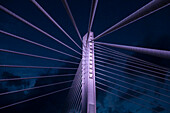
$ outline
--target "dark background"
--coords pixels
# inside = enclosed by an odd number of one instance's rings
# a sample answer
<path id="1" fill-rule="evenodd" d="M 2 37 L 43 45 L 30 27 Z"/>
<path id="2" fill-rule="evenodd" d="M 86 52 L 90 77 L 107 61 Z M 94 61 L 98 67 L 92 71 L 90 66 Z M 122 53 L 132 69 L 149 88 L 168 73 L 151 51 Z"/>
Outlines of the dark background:
<path id="1" fill-rule="evenodd" d="M 167 50 L 170 50 L 170 32 L 169 28 L 170 24 L 170 6 L 165 8 L 123 28 L 100 39 L 98 41 L 120 44 Z M 99 1 L 92 30 L 96 36 L 119 21 L 149 2 L 150 0 L 100 0 Z M 62 41 L 76 50 L 81 52 L 79 48 L 74 44 L 31 2 L 28 0 L 0 0 L 0 4 L 19 15 L 30 22 Z M 0 10 L 0 29 L 26 38 L 56 49 L 63 51 L 81 58 L 82 57 L 41 33 L 4 12 Z M 65 101 L 68 91 L 59 93 L 12 107 L 0 111 L 0 113 L 62 113 L 64 108 Z M 97 90 L 97 109 L 98 113 L 151 113 L 153 112 L 137 106 L 113 96 Z M 81 62 L 80 61 L 54 52 L 28 43 L 0 33 L 0 48 L 18 51 L 27 53 L 40 55 L 55 58 L 64 59 L 77 62 Z M 61 1 L 62 0 L 36 0 L 65 30 L 80 46 L 81 43 Z M 54 61 L 46 60 L 19 55 L 4 52 L 0 52 L 0 64 L 15 65 L 22 65 L 45 66 L 78 67 L 78 65 L 67 64 Z M 80 32 L 83 37 L 87 32 L 88 24 L 91 2 L 91 0 L 67 0 Z M 56 74 L 75 73 L 75 71 L 60 71 L 52 69 L 35 69 L 13 68 L 0 67 L 0 78 L 9 78 L 47 75 Z M 38 79 L 7 82 L 0 82 L 0 92 L 4 92 L 46 84 L 66 80 L 73 79 L 70 77 L 64 78 L 60 77 L 55 79 Z M 45 88 L 37 90 L 33 90 L 4 96 L 0 96 L 0 105 L 2 106 L 43 94 L 69 86 L 68 84 L 55 87 Z M 139 54 L 120 50 L 120 51 L 157 64 L 166 67 L 170 68 L 170 60 L 158 58 L 152 56 Z M 162 113 L 166 113 L 168 112 L 160 107 L 161 106 L 169 107 L 158 102 L 158 106 L 151 107 L 157 109 Z"/>

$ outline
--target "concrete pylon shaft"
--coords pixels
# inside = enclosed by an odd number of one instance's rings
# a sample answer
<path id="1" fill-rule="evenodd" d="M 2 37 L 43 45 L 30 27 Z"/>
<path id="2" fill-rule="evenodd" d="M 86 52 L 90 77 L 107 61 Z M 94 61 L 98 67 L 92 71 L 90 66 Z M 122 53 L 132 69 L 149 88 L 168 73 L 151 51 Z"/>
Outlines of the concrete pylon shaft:
<path id="1" fill-rule="evenodd" d="M 94 43 L 90 42 L 94 37 L 94 36 L 93 32 L 90 32 L 89 37 L 90 38 L 87 38 L 87 34 L 83 37 L 83 41 L 84 45 L 83 44 L 82 66 L 82 113 L 96 113 L 96 97 L 95 80 L 95 69 L 94 52 Z M 85 40 L 89 39 L 88 40 L 88 41 Z"/>

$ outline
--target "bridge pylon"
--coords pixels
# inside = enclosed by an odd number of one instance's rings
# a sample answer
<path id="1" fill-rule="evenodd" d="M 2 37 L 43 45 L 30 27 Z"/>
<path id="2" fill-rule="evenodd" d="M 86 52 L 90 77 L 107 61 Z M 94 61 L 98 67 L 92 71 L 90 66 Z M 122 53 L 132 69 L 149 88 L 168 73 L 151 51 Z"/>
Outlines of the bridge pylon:
<path id="1" fill-rule="evenodd" d="M 90 31 L 89 36 L 88 33 L 83 37 L 83 44 L 84 44 L 82 48 L 83 48 L 82 57 L 82 113 L 96 113 L 96 96 L 95 79 L 95 67 L 94 50 L 94 43 L 90 42 L 93 38 L 94 40 L 94 34 L 95 33 L 91 32 Z M 87 38 L 88 35 L 89 37 Z M 88 38 L 88 41 L 87 40 Z"/>

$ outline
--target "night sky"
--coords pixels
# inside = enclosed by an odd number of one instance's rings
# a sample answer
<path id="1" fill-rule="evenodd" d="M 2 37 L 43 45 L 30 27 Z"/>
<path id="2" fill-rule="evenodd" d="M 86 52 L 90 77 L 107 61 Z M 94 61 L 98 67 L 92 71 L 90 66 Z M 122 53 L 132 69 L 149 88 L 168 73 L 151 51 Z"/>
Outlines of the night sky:
<path id="1" fill-rule="evenodd" d="M 100 39 L 97 41 L 119 44 L 166 50 L 170 50 L 170 7 L 167 7 L 142 19 Z M 93 25 L 92 30 L 96 36 L 146 4 L 152 0 L 99 0 L 99 1 Z M 0 0 L 0 4 L 32 23 L 63 42 L 80 52 L 82 51 L 62 32 L 29 0 Z M 20 21 L 12 16 L 0 10 L 0 29 L 17 35 L 25 38 L 45 45 L 81 58 L 81 56 L 65 47 L 36 30 Z M 0 113 L 64 113 L 65 103 L 66 97 L 68 92 L 67 91 L 59 93 L 53 95 L 11 107 L 1 110 Z M 97 90 L 97 113 L 153 113 L 153 111 L 145 109 L 107 93 Z M 37 46 L 9 36 L 0 33 L 0 49 L 6 49 L 33 54 L 54 58 L 62 59 L 77 62 L 81 61 Z M 61 0 L 36 0 L 56 21 L 80 46 L 81 42 L 63 5 Z M 77 65 L 42 59 L 8 53 L 0 52 L 0 65 L 22 65 L 33 66 L 72 67 L 77 68 Z M 72 74 L 76 73 L 76 70 L 70 70 L 42 69 L 14 68 L 0 67 L 0 78 L 13 78 L 39 76 L 57 74 Z M 91 0 L 67 0 L 80 32 L 81 36 L 84 36 L 87 32 L 91 4 Z M 0 93 L 5 92 L 38 86 L 61 81 L 71 80 L 74 77 L 59 77 L 54 79 L 35 79 L 16 81 L 4 82 L 0 82 Z M 62 85 L 17 93 L 4 96 L 0 96 L 0 106 L 6 105 L 43 94 L 71 86 L 69 84 Z M 116 49 L 122 52 L 165 67 L 170 68 L 170 62 L 169 60 L 122 50 Z M 149 100 L 158 104 L 155 106 L 144 104 L 154 109 L 158 110 L 161 113 L 167 113 L 169 112 L 162 107 L 168 108 L 168 106 L 150 99 Z M 141 103 L 137 99 L 128 97 L 129 99 Z M 169 82 L 163 81 L 154 78 L 152 78 L 161 82 L 169 84 Z M 142 95 L 136 95 L 145 99 L 147 99 Z M 170 95 L 168 92 L 161 92 L 167 95 Z M 153 84 L 162 87 L 164 87 L 159 84 Z M 119 88 L 123 91 L 127 92 L 129 91 Z M 138 83 L 133 83 L 137 85 L 142 85 Z M 122 70 L 128 73 L 128 70 Z M 157 75 L 162 77 L 165 78 L 165 76 Z M 126 76 L 123 72 L 122 76 Z M 134 89 L 134 87 L 128 86 Z M 155 96 L 156 95 L 152 94 L 150 95 Z M 157 96 L 159 98 L 165 98 Z M 140 76 L 145 76 L 141 74 Z M 108 70 L 113 72 L 112 70 Z M 107 89 L 111 91 L 113 90 Z"/>

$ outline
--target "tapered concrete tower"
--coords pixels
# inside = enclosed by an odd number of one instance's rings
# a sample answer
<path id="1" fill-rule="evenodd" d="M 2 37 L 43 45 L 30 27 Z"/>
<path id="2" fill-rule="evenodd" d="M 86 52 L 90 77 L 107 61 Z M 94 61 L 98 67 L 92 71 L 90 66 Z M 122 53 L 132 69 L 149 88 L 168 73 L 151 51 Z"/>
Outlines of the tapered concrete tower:
<path id="1" fill-rule="evenodd" d="M 94 37 L 94 35 L 92 31 L 91 33 L 90 31 L 89 38 L 87 38 L 87 33 L 83 38 L 83 42 L 84 44 L 82 48 L 83 48 L 82 63 L 82 113 L 96 113 L 96 97 L 95 80 L 95 67 L 94 63 L 95 65 L 94 54 L 94 43 L 90 42 Z M 88 39 L 88 41 L 86 40 Z"/>

